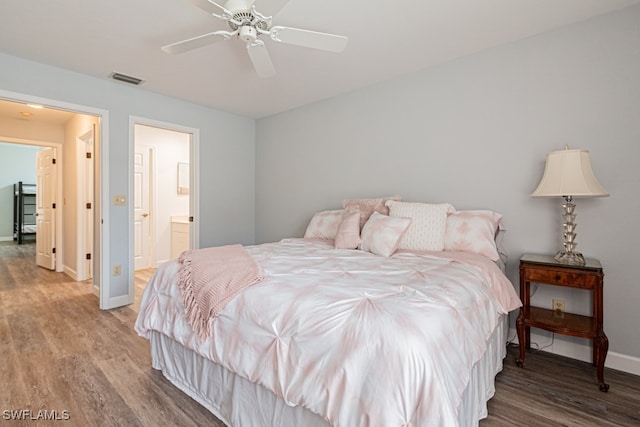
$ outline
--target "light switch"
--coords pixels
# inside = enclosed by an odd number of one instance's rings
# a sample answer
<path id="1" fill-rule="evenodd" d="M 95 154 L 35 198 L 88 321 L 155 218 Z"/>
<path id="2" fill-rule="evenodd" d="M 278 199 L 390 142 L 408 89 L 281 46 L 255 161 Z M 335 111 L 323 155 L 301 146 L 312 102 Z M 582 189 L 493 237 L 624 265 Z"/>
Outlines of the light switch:
<path id="1" fill-rule="evenodd" d="M 114 195 L 113 198 L 113 205 L 116 206 L 126 206 L 126 196 L 124 195 Z"/>

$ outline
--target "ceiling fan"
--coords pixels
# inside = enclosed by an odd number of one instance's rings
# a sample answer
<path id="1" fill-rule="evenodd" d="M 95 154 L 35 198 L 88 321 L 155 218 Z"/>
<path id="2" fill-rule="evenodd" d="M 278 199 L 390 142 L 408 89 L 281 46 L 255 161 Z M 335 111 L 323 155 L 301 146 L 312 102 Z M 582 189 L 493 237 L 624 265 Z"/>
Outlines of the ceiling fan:
<path id="1" fill-rule="evenodd" d="M 333 52 L 342 52 L 346 46 L 348 38 L 344 36 L 282 26 L 272 26 L 272 16 L 267 16 L 258 12 L 254 4 L 256 0 L 228 0 L 221 5 L 211 0 L 185 0 L 228 24 L 230 31 L 221 30 L 212 32 L 164 46 L 162 50 L 171 54 L 178 54 L 231 38 L 235 36 L 245 42 L 249 57 L 259 77 L 264 78 L 275 75 L 275 70 L 264 42 L 258 37 L 265 36 L 274 41 L 294 45 Z M 272 15 L 276 15 L 289 0 L 261 0 Z"/>

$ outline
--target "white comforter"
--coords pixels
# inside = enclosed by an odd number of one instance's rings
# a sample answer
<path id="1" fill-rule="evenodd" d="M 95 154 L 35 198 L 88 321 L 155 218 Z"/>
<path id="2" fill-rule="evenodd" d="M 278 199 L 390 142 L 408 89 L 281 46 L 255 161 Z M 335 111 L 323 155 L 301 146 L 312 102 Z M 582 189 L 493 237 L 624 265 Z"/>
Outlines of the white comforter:
<path id="1" fill-rule="evenodd" d="M 507 313 L 521 305 L 512 285 L 495 264 L 479 256 L 443 252 L 418 255 L 402 252 L 388 259 L 357 250 L 336 250 L 330 243 L 289 238 L 278 243 L 246 247 L 263 270 L 266 280 L 245 290 L 229 302 L 212 324 L 212 337 L 202 343 L 187 322 L 177 281 L 178 263 L 170 262 L 158 269 L 145 290 L 135 328 L 140 335 L 148 337 L 150 330 L 157 330 L 235 373 L 267 388 L 291 405 L 301 405 L 325 418 L 331 425 L 348 427 L 365 426 L 451 426 L 457 424 L 461 396 L 468 382 L 471 369 L 484 353 L 486 340 L 496 327 L 500 313 Z"/>

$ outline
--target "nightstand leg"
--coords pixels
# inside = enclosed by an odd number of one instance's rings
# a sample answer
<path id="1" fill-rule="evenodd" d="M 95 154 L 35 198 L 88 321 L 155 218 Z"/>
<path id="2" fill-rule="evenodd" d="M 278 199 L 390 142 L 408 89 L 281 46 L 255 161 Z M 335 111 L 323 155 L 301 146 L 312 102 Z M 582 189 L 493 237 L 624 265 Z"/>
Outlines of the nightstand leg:
<path id="1" fill-rule="evenodd" d="M 528 345 L 527 336 L 528 335 L 525 331 L 525 318 L 521 310 L 516 322 L 516 326 L 519 344 L 519 357 L 515 360 L 518 367 L 523 367 L 525 355 L 525 351 Z"/>
<path id="2" fill-rule="evenodd" d="M 594 346 L 597 347 L 597 361 L 596 359 L 597 367 L 597 377 L 600 391 L 607 392 L 609 389 L 609 385 L 604 382 L 604 366 L 609 344 L 606 336 L 602 330 L 594 340 Z"/>

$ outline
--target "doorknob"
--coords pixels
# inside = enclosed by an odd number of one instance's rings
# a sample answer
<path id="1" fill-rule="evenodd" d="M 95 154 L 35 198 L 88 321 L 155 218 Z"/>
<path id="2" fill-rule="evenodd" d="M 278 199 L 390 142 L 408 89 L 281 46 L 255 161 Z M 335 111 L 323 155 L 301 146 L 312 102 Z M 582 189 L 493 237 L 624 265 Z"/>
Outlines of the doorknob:
<path id="1" fill-rule="evenodd" d="M 142 213 L 141 216 L 145 218 L 149 216 L 149 214 L 147 213 Z"/>

